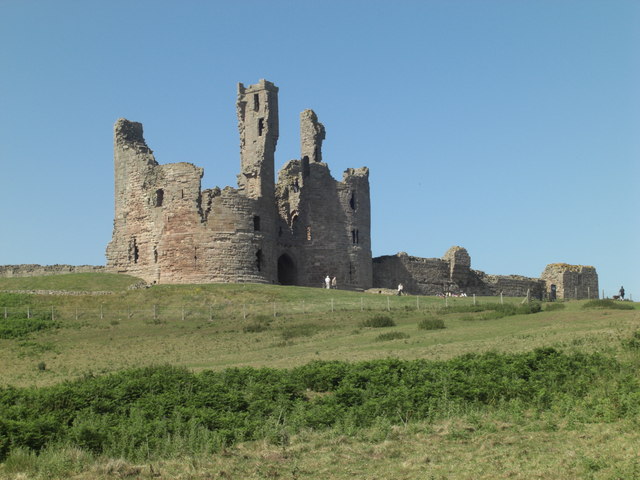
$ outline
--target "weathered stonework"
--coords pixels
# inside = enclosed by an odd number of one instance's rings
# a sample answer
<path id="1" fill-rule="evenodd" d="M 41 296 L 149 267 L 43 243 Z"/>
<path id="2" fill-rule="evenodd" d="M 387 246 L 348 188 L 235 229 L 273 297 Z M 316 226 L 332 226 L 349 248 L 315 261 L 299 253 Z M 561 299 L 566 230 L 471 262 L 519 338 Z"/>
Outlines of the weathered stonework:
<path id="1" fill-rule="evenodd" d="M 340 288 L 364 289 L 370 287 L 372 281 L 368 168 L 347 169 L 341 182 L 334 180 L 322 158 L 321 148 L 326 130 L 312 110 L 301 113 L 301 159 L 289 161 L 281 170 L 276 184 L 274 177 L 274 158 L 278 137 L 278 87 L 262 79 L 258 84 L 245 87 L 239 84 L 237 106 L 241 164 L 237 190 L 230 187 L 201 190 L 203 169 L 188 163 L 160 165 L 145 142 L 141 124 L 123 119 L 117 120 L 114 130 L 115 208 L 113 237 L 107 248 L 107 270 L 130 274 L 155 283 L 187 283 L 248 282 L 319 286 L 326 275 L 336 276 Z"/>
<path id="2" fill-rule="evenodd" d="M 373 259 L 373 282 L 376 287 L 389 288 L 396 288 L 398 284 L 402 283 L 406 292 L 420 295 L 455 294 L 497 295 L 501 293 L 507 296 L 525 296 L 528 291 L 531 298 L 542 298 L 544 294 L 544 282 L 540 279 L 511 275 L 506 276 L 488 275 L 483 272 L 470 269 L 471 259 L 466 249 L 456 246 L 449 249 L 442 258 L 422 258 L 410 256 L 403 252 L 390 256 L 377 257 Z"/>
<path id="3" fill-rule="evenodd" d="M 58 264 L 54 265 L 22 264 L 16 265 L 6 265 L 0 266 L 0 278 L 25 277 L 55 275 L 74 273 L 99 273 L 105 270 L 105 266 L 99 266 L 83 265 L 79 266 L 69 265 L 62 265 Z"/>
<path id="4" fill-rule="evenodd" d="M 591 299 L 599 297 L 598 287 L 598 277 L 595 268 L 591 266 L 573 265 L 562 263 L 548 264 L 541 276 L 546 283 L 546 294 L 550 295 L 554 285 L 558 299 Z"/>

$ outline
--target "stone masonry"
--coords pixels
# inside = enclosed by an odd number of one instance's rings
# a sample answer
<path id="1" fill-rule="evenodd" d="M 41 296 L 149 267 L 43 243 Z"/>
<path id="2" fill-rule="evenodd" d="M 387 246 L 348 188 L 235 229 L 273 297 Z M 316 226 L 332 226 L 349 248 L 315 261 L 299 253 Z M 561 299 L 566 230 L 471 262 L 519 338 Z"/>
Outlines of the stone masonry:
<path id="1" fill-rule="evenodd" d="M 396 288 L 402 282 L 406 293 L 426 295 L 457 294 L 524 296 L 528 293 L 533 298 L 548 298 L 553 288 L 558 298 L 598 298 L 598 277 L 594 267 L 560 264 L 548 264 L 540 279 L 513 275 L 489 275 L 471 268 L 471 259 L 466 249 L 456 246 L 449 249 L 442 258 L 421 258 L 402 253 L 371 259 L 369 170 L 365 167 L 345 170 L 341 181 L 335 181 L 322 157 L 322 144 L 326 136 L 326 129 L 311 109 L 300 113 L 300 158 L 288 161 L 275 177 L 274 160 L 279 134 L 278 89 L 272 82 L 260 80 L 256 85 L 238 85 L 236 102 L 240 143 L 240 170 L 236 187 L 201 189 L 203 169 L 189 163 L 159 164 L 144 139 L 142 124 L 119 118 L 114 128 L 115 213 L 112 239 L 106 249 L 107 267 L 18 265 L 0 266 L 0 277 L 27 276 L 102 270 L 133 275 L 149 283 L 202 283 L 235 282 L 276 283 L 286 285 L 323 286 L 326 275 L 337 277 L 338 289 Z"/>
<path id="2" fill-rule="evenodd" d="M 321 149 L 326 130 L 312 110 L 301 113 L 301 158 L 289 161 L 281 170 L 276 183 L 274 172 L 274 159 L 278 136 L 278 87 L 262 79 L 257 85 L 238 85 L 237 111 L 240 140 L 240 171 L 237 188 L 200 189 L 203 169 L 188 163 L 158 164 L 151 149 L 146 145 L 141 124 L 123 119 L 117 121 L 114 128 L 115 208 L 113 237 L 107 248 L 107 267 L 109 271 L 131 274 L 151 283 L 200 283 L 235 282 L 277 283 L 291 285 L 320 286 L 326 275 L 336 276 L 340 288 L 363 289 L 371 287 L 372 277 L 368 168 L 347 169 L 341 182 L 334 180 L 322 158 Z"/>
<path id="3" fill-rule="evenodd" d="M 423 295 L 456 294 L 460 293 L 495 296 L 501 293 L 507 296 L 524 297 L 529 292 L 530 298 L 547 299 L 552 285 L 556 285 L 557 299 L 575 299 L 598 298 L 598 279 L 595 268 L 562 264 L 549 264 L 540 278 L 533 278 L 516 275 L 490 275 L 470 268 L 471 262 L 468 252 L 463 247 L 453 246 L 440 258 L 424 258 L 414 257 L 402 252 L 392 256 L 381 256 L 373 259 L 373 282 L 375 287 L 396 288 L 399 283 L 403 284 L 406 292 Z"/>
<path id="4" fill-rule="evenodd" d="M 541 276 L 545 282 L 546 288 L 546 293 L 549 294 L 555 285 L 557 298 L 568 299 L 583 299 L 598 298 L 599 289 L 598 278 L 595 268 L 591 266 L 573 265 L 562 263 L 548 264 Z"/>

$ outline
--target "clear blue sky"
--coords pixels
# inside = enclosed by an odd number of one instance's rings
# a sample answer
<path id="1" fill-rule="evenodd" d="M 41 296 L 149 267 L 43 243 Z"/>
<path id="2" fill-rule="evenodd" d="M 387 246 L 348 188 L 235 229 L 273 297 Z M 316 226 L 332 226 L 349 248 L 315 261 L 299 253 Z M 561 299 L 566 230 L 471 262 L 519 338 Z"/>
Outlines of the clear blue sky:
<path id="1" fill-rule="evenodd" d="M 187 161 L 205 168 L 203 187 L 235 185 L 240 160 L 235 106 L 237 82 L 252 84 L 264 77 L 280 86 L 280 134 L 275 168 L 299 156 L 298 113 L 312 107 L 328 130 L 323 153 L 335 177 L 340 178 L 344 169 L 366 165 L 371 171 L 373 255 L 405 251 L 415 256 L 440 257 L 452 244 L 466 247 L 472 257 L 472 267 L 490 273 L 538 276 L 549 262 L 595 265 L 607 296 L 623 286 L 640 301 L 640 2 L 633 0 L 569 0 L 279 1 L 0 0 L 0 264 L 35 263 L 103 264 L 113 222 L 112 126 L 119 116 L 144 123 L 146 140 L 160 163 Z"/>

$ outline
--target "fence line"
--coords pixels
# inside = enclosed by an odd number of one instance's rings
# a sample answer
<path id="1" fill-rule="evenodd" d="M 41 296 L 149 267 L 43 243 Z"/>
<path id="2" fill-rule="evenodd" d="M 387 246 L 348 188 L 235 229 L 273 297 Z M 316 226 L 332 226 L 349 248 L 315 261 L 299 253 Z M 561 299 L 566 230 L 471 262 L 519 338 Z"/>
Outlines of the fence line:
<path id="1" fill-rule="evenodd" d="M 443 307 L 454 305 L 476 305 L 476 297 L 448 298 L 436 299 L 432 297 L 408 296 L 366 295 L 356 299 L 342 299 L 328 298 L 324 301 L 309 302 L 303 299 L 289 302 L 239 303 L 224 301 L 195 305 L 186 304 L 168 307 L 157 304 L 143 306 L 130 304 L 112 305 L 102 303 L 91 308 L 79 308 L 75 306 L 44 306 L 34 308 L 30 306 L 16 307 L 0 306 L 4 319 L 13 318 L 33 318 L 51 320 L 110 320 L 139 319 L 156 322 L 193 320 L 197 319 L 211 321 L 218 319 L 254 319 L 259 317 L 298 316 L 306 316 L 322 314 L 336 314 L 347 311 L 367 311 L 389 312 L 403 310 L 433 312 Z"/>

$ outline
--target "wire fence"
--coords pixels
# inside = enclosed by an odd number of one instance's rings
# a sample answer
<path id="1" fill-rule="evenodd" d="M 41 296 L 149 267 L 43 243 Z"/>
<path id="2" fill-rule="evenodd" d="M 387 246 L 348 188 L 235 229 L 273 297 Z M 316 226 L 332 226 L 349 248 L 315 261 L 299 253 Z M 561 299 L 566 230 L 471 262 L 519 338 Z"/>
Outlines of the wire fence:
<path id="1" fill-rule="evenodd" d="M 0 306 L 0 319 L 19 318 L 33 318 L 53 320 L 114 320 L 137 319 L 160 322 L 193 320 L 214 321 L 218 319 L 247 319 L 260 317 L 299 316 L 363 311 L 388 312 L 403 310 L 424 311 L 435 311 L 444 307 L 456 305 L 471 305 L 479 301 L 475 297 L 457 298 L 446 298 L 375 295 L 364 295 L 358 299 L 338 299 L 330 298 L 325 301 L 301 301 L 250 303 L 242 303 L 225 301 L 202 305 L 187 304 L 180 306 L 126 304 L 98 303 L 91 308 L 60 305 L 46 307 L 40 306 L 35 307 L 27 306 Z"/>

